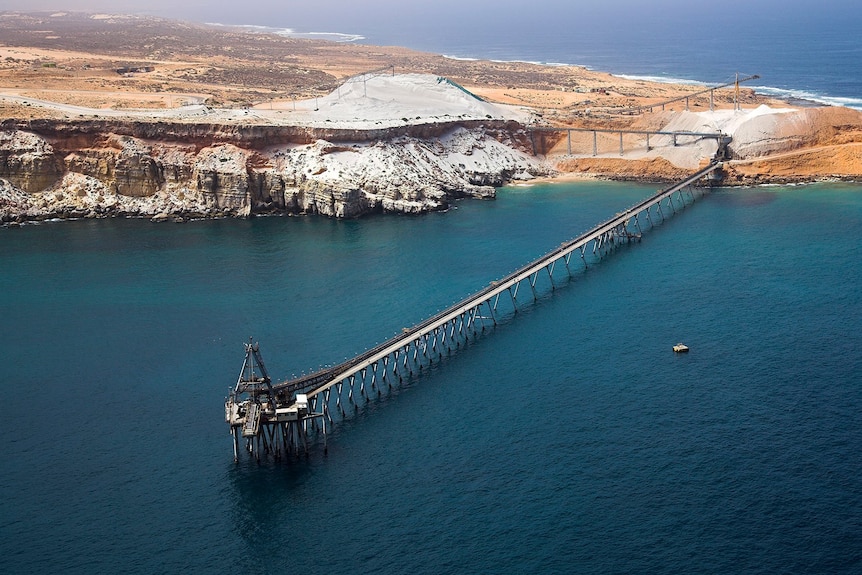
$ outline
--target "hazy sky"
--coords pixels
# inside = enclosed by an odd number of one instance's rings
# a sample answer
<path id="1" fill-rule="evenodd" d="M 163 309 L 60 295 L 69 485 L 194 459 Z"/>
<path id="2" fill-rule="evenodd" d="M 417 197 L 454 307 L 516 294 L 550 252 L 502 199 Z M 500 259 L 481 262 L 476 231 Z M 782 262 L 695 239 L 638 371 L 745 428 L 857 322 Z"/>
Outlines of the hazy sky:
<path id="1" fill-rule="evenodd" d="M 0 10 L 66 10 L 147 14 L 201 22 L 264 25 L 294 29 L 299 32 L 339 32 L 365 35 L 370 43 L 395 43 L 416 47 L 445 44 L 448 39 L 465 35 L 478 28 L 499 33 L 501 39 L 512 34 L 544 35 L 601 34 L 600 40 L 638 30 L 658 42 L 670 39 L 675 42 L 697 41 L 699 35 L 720 35 L 722 27 L 733 27 L 736 32 L 755 34 L 766 29 L 787 33 L 813 19 L 849 32 L 862 24 L 862 13 L 857 0 L 821 0 L 817 2 L 798 0 L 721 0 L 714 2 L 690 0 L 491 0 L 122 0 L 0 0 Z"/>
<path id="2" fill-rule="evenodd" d="M 817 2 L 795 0 L 723 0 L 716 2 L 703 2 L 695 0 L 560 0 L 241 0 L 37 0 L 0 0 L 0 9 L 15 10 L 72 10 L 141 13 L 206 22 L 217 21 L 228 23 L 271 24 L 301 28 L 305 31 L 347 31 L 384 25 L 414 25 L 422 23 L 439 23 L 459 27 L 465 24 L 477 25 L 484 21 L 495 25 L 502 22 L 527 22 L 531 24 L 588 21 L 594 18 L 616 17 L 625 20 L 647 13 L 659 18 L 670 9 L 679 15 L 689 13 L 693 23 L 706 18 L 717 18 L 725 24 L 738 23 L 742 25 L 752 19 L 774 18 L 780 20 L 819 17 L 826 13 L 836 14 L 836 19 L 861 12 L 857 0 L 821 0 Z"/>

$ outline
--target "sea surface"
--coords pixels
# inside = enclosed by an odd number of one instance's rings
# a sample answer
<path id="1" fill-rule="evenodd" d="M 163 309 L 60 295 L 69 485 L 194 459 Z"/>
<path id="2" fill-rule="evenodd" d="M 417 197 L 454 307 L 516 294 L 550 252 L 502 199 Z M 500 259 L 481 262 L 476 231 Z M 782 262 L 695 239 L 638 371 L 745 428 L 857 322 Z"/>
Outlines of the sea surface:
<path id="1" fill-rule="evenodd" d="M 793 100 L 862 108 L 862 13 L 856 0 L 833 0 L 816 4 L 769 0 L 702 3 L 663 0 L 648 3 L 618 0 L 591 3 L 544 0 L 529 5 L 513 0 L 468 3 L 438 0 L 434 8 L 411 6 L 381 12 L 381 8 L 359 3 L 333 13 L 316 11 L 307 16 L 296 10 L 258 15 L 253 12 L 210 14 L 234 23 L 261 24 L 289 35 L 408 47 L 453 57 L 579 65 L 616 74 L 665 81 L 686 81 L 715 85 L 754 75 L 761 77 L 743 84 L 762 93 Z M 323 29 L 337 33 L 307 33 Z"/>
<path id="2" fill-rule="evenodd" d="M 0 387 L 5 405 L 0 437 L 0 572 L 5 573 L 701 573 L 860 573 L 862 565 L 862 184 L 826 184 L 717 190 L 565 284 L 389 394 L 375 400 L 329 434 L 327 454 L 316 444 L 307 460 L 235 464 L 222 403 L 242 367 L 244 341 L 257 340 L 270 373 L 279 380 L 360 352 L 539 256 L 655 191 L 650 186 L 582 181 L 503 188 L 495 201 L 462 201 L 449 211 L 416 217 L 383 215 L 345 222 L 316 217 L 273 217 L 155 224 L 145 220 L 67 221 L 0 229 Z M 689 354 L 673 354 L 671 345 L 688 343 Z"/>
<path id="3" fill-rule="evenodd" d="M 259 341 L 269 372 L 279 380 L 351 357 L 444 308 L 649 195 L 654 187 L 619 183 L 581 182 L 503 188 L 495 201 L 463 201 L 446 213 L 339 221 L 315 217 L 277 217 L 156 224 L 145 220 L 67 221 L 0 229 L 0 384 L 6 408 L 0 427 L 0 573 L 562 573 L 861 573 L 862 558 L 862 184 L 836 184 L 715 190 L 643 237 L 642 242 L 620 250 L 416 377 L 363 408 L 329 434 L 327 454 L 316 444 L 307 460 L 235 464 L 222 402 L 237 378 L 249 336 Z M 862 13 L 854 2 L 838 0 L 812 7 L 783 2 L 628 5 L 628 11 L 571 3 L 555 12 L 503 1 L 493 12 L 442 0 L 421 15 L 405 7 L 380 16 L 380 3 L 356 3 L 339 11 L 313 10 L 327 21 L 297 21 L 301 8 L 256 14 L 253 6 L 209 8 L 209 20 L 294 29 L 294 33 L 416 48 L 458 57 L 578 64 L 619 74 L 714 83 L 759 73 L 758 90 L 862 108 Z M 692 348 L 685 356 L 670 351 L 680 340 Z"/>

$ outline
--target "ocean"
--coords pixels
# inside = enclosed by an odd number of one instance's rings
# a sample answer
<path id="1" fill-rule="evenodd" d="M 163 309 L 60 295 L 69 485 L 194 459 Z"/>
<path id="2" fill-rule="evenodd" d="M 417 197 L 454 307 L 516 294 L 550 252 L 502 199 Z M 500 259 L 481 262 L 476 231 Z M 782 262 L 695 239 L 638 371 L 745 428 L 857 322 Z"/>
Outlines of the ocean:
<path id="1" fill-rule="evenodd" d="M 0 442 L 0 573 L 452 573 L 860 573 L 862 557 L 862 184 L 837 183 L 714 190 L 691 206 L 493 329 L 355 413 L 329 434 L 326 453 L 316 444 L 306 460 L 235 464 L 222 402 L 236 380 L 249 336 L 259 343 L 269 371 L 278 381 L 357 354 L 525 264 L 654 192 L 656 187 L 629 183 L 571 182 L 502 188 L 494 201 L 462 200 L 446 213 L 339 221 L 316 217 L 269 217 L 168 224 L 135 219 L 65 221 L 0 228 L 0 385 L 7 405 Z M 772 88 L 853 102 L 860 97 L 859 44 L 823 8 L 781 39 L 749 13 L 726 14 L 721 40 L 710 37 L 715 26 L 677 33 L 672 17 L 638 33 L 650 51 L 625 43 L 610 29 L 581 30 L 567 45 L 555 34 L 515 36 L 497 28 L 426 27 L 426 35 L 368 27 L 337 31 L 362 34 L 369 43 L 403 44 L 457 56 L 578 63 L 613 72 L 714 82 L 738 72 L 759 73 Z M 670 351 L 679 340 L 690 346 L 688 355 Z"/>
<path id="2" fill-rule="evenodd" d="M 2 427 L 0 572 L 54 572 L 439 573 L 681 573 L 853 573 L 862 567 L 862 355 L 862 252 L 862 185 L 839 184 L 715 190 L 644 236 L 642 242 L 625 247 L 426 371 L 358 411 L 329 435 L 327 454 L 317 444 L 307 460 L 235 464 L 222 404 L 241 367 L 244 341 L 254 336 L 273 377 L 279 380 L 356 354 L 487 284 L 648 195 L 654 188 L 622 183 L 580 182 L 503 188 L 495 201 L 462 201 L 448 212 L 412 217 L 385 215 L 345 222 L 315 217 L 273 217 L 166 224 L 127 220 L 53 222 L 0 230 L 0 345 L 4 359 L 0 377 L 7 407 Z M 670 351 L 679 340 L 691 346 L 686 356 Z"/>
<path id="3" fill-rule="evenodd" d="M 447 6 L 450 2 L 439 0 L 437 10 L 404 9 L 387 13 L 385 18 L 363 4 L 343 9 L 341 14 L 302 18 L 296 11 L 273 15 L 258 22 L 289 35 L 365 43 L 375 45 L 397 45 L 455 57 L 557 64 L 574 64 L 619 75 L 663 81 L 680 81 L 717 85 L 755 74 L 761 77 L 743 85 L 759 92 L 797 101 L 862 108 L 862 46 L 858 32 L 862 27 L 862 12 L 855 1 L 835 0 L 812 7 L 773 0 L 687 4 L 672 0 L 647 3 L 607 0 L 599 5 L 545 1 L 529 9 L 516 1 L 498 0 L 492 9 L 480 2 Z M 251 23 L 252 13 L 225 15 L 235 23 Z M 308 33 L 309 30 L 338 30 L 334 33 Z"/>

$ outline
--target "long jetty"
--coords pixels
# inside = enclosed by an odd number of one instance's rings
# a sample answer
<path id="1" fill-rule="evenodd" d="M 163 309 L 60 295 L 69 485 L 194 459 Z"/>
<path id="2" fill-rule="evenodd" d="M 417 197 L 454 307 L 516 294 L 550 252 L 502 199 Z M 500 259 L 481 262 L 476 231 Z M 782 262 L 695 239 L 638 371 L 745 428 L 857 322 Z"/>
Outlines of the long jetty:
<path id="1" fill-rule="evenodd" d="M 596 262 L 622 244 L 640 240 L 642 234 L 695 200 L 692 186 L 704 178 L 712 182 L 720 180 L 722 163 L 714 159 L 710 164 L 681 181 L 629 208 L 501 279 L 495 281 L 472 295 L 384 342 L 340 364 L 300 378 L 273 384 L 264 365 L 258 344 L 251 341 L 245 345 L 246 355 L 237 383 L 225 402 L 225 418 L 232 431 L 235 461 L 239 458 L 241 436 L 245 443 L 245 449 L 256 458 L 269 454 L 277 458 L 308 451 L 309 435 L 322 435 L 325 446 L 327 427 L 348 416 L 344 406 L 357 407 L 360 400 L 368 401 L 373 393 L 380 395 L 384 386 L 391 389 L 394 382 L 399 382 L 463 345 L 507 314 L 517 313 L 519 305 L 518 296 L 522 286 L 528 285 L 534 302 L 539 296 L 539 290 L 556 289 L 555 272 L 565 266 L 566 278 L 571 277 L 570 261 L 575 254 L 584 268 Z"/>

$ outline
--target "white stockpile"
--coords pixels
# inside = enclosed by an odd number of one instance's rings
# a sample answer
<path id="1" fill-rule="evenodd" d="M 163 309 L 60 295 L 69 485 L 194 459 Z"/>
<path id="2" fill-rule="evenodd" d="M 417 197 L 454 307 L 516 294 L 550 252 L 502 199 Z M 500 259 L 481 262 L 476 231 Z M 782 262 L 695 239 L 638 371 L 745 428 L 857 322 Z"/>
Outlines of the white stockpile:
<path id="1" fill-rule="evenodd" d="M 0 93 L 0 99 L 51 109 L 77 117 L 170 119 L 191 120 L 203 117 L 209 122 L 233 122 L 237 121 L 269 124 L 356 129 L 370 129 L 410 124 L 464 120 L 502 119 L 525 120 L 531 115 L 528 110 L 484 102 L 448 79 L 428 74 L 396 74 L 378 73 L 351 77 L 334 91 L 326 96 L 304 100 L 292 100 L 285 94 L 270 102 L 264 102 L 247 109 L 211 108 L 201 103 L 165 109 L 93 109 L 24 97 L 16 92 Z"/>
<path id="2" fill-rule="evenodd" d="M 455 120 L 482 120 L 486 119 L 527 121 L 530 112 L 518 108 L 493 104 L 483 101 L 456 84 L 442 77 L 424 74 L 402 74 L 394 75 L 381 73 L 376 75 L 361 75 L 348 79 L 336 90 L 324 97 L 296 102 L 281 102 L 275 105 L 276 111 L 291 117 L 291 123 L 338 128 L 368 129 L 418 123 L 447 122 Z M 255 112 L 267 112 L 267 103 L 256 107 Z"/>
<path id="3" fill-rule="evenodd" d="M 792 148 L 798 136 L 806 131 L 806 111 L 792 108 L 770 108 L 764 104 L 755 109 L 703 111 L 698 112 L 684 111 L 663 112 L 665 119 L 661 131 L 713 133 L 720 132 L 732 137 L 731 150 L 739 157 L 746 158 L 764 155 Z M 694 169 L 705 159 L 711 158 L 716 153 L 717 143 L 714 139 L 693 140 L 688 138 L 678 138 L 679 144 L 674 147 L 671 136 L 653 136 L 650 141 L 652 150 L 648 151 L 643 147 L 636 147 L 626 151 L 625 158 L 632 159 L 661 157 L 682 168 Z"/>
<path id="4" fill-rule="evenodd" d="M 486 121 L 527 119 L 529 112 L 487 103 L 447 79 L 435 76 L 411 74 L 407 75 L 370 75 L 353 78 L 325 97 L 299 102 L 281 102 L 281 109 L 217 110 L 194 107 L 174 110 L 177 115 L 204 117 L 206 122 L 304 126 L 356 131 L 356 142 L 318 140 L 306 145 L 280 143 L 258 151 L 254 167 L 249 163 L 252 151 L 226 143 L 198 150 L 169 142 L 143 142 L 127 137 L 116 140 L 122 156 L 136 158 L 132 165 L 151 166 L 158 173 L 191 174 L 191 178 L 161 183 L 151 177 L 129 193 L 115 181 L 69 171 L 49 189 L 25 195 L 12 188 L 0 188 L 0 193 L 10 214 L 89 214 L 120 213 L 167 217 L 178 212 L 209 214 L 227 211 L 246 214 L 257 205 L 347 218 L 376 210 L 414 213 L 445 207 L 452 199 L 465 196 L 494 197 L 494 188 L 511 179 L 528 179 L 549 170 L 508 138 L 512 135 L 481 124 Z M 392 135 L 393 126 L 450 124 L 439 136 Z M 12 155 L 41 150 L 44 156 L 54 154 L 49 145 L 33 134 L 33 141 L 8 142 Z M 145 111 L 123 110 L 126 117 L 144 116 Z M 377 139 L 366 130 L 391 129 Z M 461 121 L 476 122 L 468 126 L 456 124 Z M 104 110 L 93 110 L 93 115 L 104 115 Z"/>

